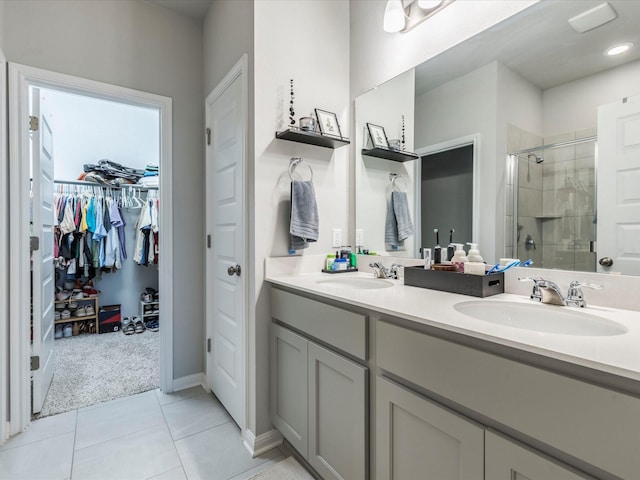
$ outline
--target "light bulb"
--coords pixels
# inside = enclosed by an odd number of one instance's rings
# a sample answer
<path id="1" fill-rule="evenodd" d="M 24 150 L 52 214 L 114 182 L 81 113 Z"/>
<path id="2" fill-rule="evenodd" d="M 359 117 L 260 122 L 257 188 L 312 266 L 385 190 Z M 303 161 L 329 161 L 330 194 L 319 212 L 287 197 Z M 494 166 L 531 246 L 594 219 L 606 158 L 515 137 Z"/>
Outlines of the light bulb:
<path id="1" fill-rule="evenodd" d="M 433 9 L 439 6 L 442 2 L 442 0 L 418 0 L 418 6 L 423 9 Z"/>
<path id="2" fill-rule="evenodd" d="M 625 52 L 630 49 L 633 45 L 633 43 L 622 43 L 624 44 L 619 44 L 614 46 L 610 48 L 605 51 L 605 54 L 609 56 L 613 56 L 618 55 Z"/>
<path id="3" fill-rule="evenodd" d="M 392 33 L 401 31 L 405 26 L 405 15 L 401 0 L 388 0 L 385 10 L 383 22 L 383 28 L 385 32 Z"/>

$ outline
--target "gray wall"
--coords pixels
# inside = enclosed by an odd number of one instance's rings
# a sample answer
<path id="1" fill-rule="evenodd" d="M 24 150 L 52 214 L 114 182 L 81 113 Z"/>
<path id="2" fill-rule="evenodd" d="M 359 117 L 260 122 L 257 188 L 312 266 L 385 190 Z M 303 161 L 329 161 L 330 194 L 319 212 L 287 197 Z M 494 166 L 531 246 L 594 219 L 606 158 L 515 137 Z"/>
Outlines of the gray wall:
<path id="1" fill-rule="evenodd" d="M 5 47 L 5 3 L 4 1 L 0 1 L 0 50 L 4 51 Z"/>
<path id="2" fill-rule="evenodd" d="M 142 1 L 100 0 L 89 1 L 69 0 L 10 0 L 5 3 L 5 53 L 9 61 L 171 97 L 173 101 L 173 206 L 174 216 L 173 234 L 175 267 L 174 272 L 174 312 L 165 313 L 174 315 L 174 379 L 204 371 L 203 258 L 204 215 L 203 166 L 203 101 L 202 28 L 198 22 L 165 9 Z"/>

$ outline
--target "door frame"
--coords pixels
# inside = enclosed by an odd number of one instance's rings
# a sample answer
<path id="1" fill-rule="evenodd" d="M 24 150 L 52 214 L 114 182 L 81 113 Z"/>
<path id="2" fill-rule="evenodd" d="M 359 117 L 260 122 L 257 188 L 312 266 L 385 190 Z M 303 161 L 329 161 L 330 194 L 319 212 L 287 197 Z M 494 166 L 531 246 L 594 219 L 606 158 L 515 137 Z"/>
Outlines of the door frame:
<path id="1" fill-rule="evenodd" d="M 480 228 L 480 188 L 479 170 L 481 142 L 481 137 L 480 133 L 473 134 L 448 140 L 440 143 L 431 145 L 417 149 L 415 152 L 420 158 L 416 163 L 414 172 L 416 189 L 414 196 L 414 204 L 415 218 L 416 225 L 421 225 L 421 197 L 422 183 L 421 179 L 422 165 L 422 157 L 455 149 L 471 145 L 473 146 L 473 191 L 472 195 L 473 201 L 472 224 L 472 242 L 478 242 Z M 425 240 L 421 238 L 421 230 L 416 228 L 415 257 L 421 258 L 420 249 Z"/>
<path id="2" fill-rule="evenodd" d="M 9 227 L 8 210 L 8 156 L 7 101 L 7 95 L 6 58 L 0 49 L 0 193 L 0 221 L 2 225 L 0 231 L 7 232 L 0 236 L 0 336 L 4 339 L 0 345 L 0 445 L 9 437 L 8 412 L 9 397 L 8 372 L 9 358 L 8 347 L 9 343 L 7 339 L 9 331 L 8 320 L 8 261 L 9 257 L 8 238 Z"/>
<path id="3" fill-rule="evenodd" d="M 14 63 L 9 63 L 8 76 L 9 101 L 9 201 L 12 206 L 9 213 L 9 243 L 11 254 L 9 261 L 9 357 L 10 361 L 9 380 L 11 417 L 10 422 L 10 434 L 20 433 L 29 425 L 31 417 L 30 370 L 30 335 L 29 323 L 20 319 L 28 319 L 30 314 L 29 191 L 29 162 L 21 159 L 28 159 L 28 90 L 31 85 L 132 105 L 158 109 L 160 113 L 160 194 L 163 206 L 160 210 L 160 224 L 167 233 L 160 244 L 159 284 L 161 311 L 173 313 L 173 209 L 172 194 L 173 190 L 172 171 L 172 98 Z M 160 390 L 167 392 L 173 391 L 173 320 L 170 314 L 165 316 L 164 326 L 160 331 Z M 0 344 L 0 351 L 6 348 Z"/>
<path id="4" fill-rule="evenodd" d="M 243 229 L 242 236 L 244 244 L 242 250 L 244 257 L 241 261 L 245 273 L 239 277 L 244 298 L 244 318 L 242 322 L 243 329 L 242 342 L 243 355 L 244 403 L 243 425 L 239 425 L 244 438 L 247 427 L 249 416 L 249 324 L 248 319 L 250 314 L 249 301 L 249 277 L 246 273 L 249 269 L 249 231 L 248 224 L 249 212 L 247 199 L 248 183 L 248 129 L 249 125 L 248 116 L 248 55 L 245 53 L 205 99 L 205 125 L 209 126 L 209 108 L 227 89 L 240 76 L 243 104 L 242 112 L 243 116 L 243 164 L 242 183 L 244 193 L 243 197 L 242 216 Z M 211 339 L 213 330 L 211 323 L 213 311 L 212 295 L 205 295 L 205 339 Z M 206 184 L 213 183 L 213 175 L 207 166 L 212 157 L 209 145 L 205 145 L 205 166 Z M 209 373 L 213 356 L 205 349 L 206 354 L 205 369 L 205 381 L 208 389 L 213 390 L 209 380 Z M 213 270 L 207 267 L 205 282 L 206 291 L 212 288 L 214 279 Z M 210 207 L 212 192 L 206 187 L 206 212 Z M 205 226 L 207 235 L 211 234 L 213 226 L 209 221 L 209 217 L 207 212 Z M 206 248 L 206 266 L 211 262 L 212 249 Z"/>

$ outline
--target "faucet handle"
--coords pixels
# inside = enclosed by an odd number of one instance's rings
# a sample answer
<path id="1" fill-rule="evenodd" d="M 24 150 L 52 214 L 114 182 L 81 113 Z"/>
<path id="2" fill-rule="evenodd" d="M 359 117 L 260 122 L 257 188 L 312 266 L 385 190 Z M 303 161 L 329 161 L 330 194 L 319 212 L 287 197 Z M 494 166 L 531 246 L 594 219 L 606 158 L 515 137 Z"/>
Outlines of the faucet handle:
<path id="1" fill-rule="evenodd" d="M 581 288 L 583 287 L 600 290 L 599 289 L 604 289 L 603 285 L 597 284 L 592 284 L 578 281 L 574 281 L 570 282 L 569 288 L 566 300 L 568 305 L 577 306 L 582 308 L 586 307 L 586 302 L 584 299 L 583 293 Z"/>
<path id="2" fill-rule="evenodd" d="M 604 288 L 604 286 L 600 284 L 593 284 L 574 280 L 574 281 L 570 282 L 569 289 L 574 289 L 584 287 L 599 290 Z"/>
<path id="3" fill-rule="evenodd" d="M 540 291 L 539 284 L 545 280 L 541 277 L 518 277 L 518 280 L 524 282 L 529 282 L 529 281 L 534 283 L 532 292 L 530 296 L 531 300 L 542 302 L 542 295 Z"/>

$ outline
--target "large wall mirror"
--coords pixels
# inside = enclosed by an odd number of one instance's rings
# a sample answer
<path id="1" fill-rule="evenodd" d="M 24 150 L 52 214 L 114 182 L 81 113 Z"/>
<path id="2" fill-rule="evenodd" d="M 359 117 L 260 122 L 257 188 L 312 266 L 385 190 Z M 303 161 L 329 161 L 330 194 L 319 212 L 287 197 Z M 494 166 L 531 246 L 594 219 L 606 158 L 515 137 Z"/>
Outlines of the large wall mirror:
<path id="1" fill-rule="evenodd" d="M 640 28 L 640 2 L 623 0 L 599 1 L 547 0 L 539 3 L 355 99 L 356 207 L 355 229 L 366 249 L 397 256 L 420 257 L 420 246 L 435 246 L 434 228 L 439 228 L 441 245 L 448 245 L 451 228 L 456 243 L 477 242 L 487 263 L 504 256 L 533 259 L 537 267 L 640 274 Z M 404 138 L 404 149 L 418 154 L 419 160 L 398 162 L 360 154 L 367 142 L 366 122 L 384 126 L 389 138 Z M 385 243 L 389 192 L 394 189 L 405 190 L 415 233 L 398 246 Z M 579 34 L 568 20 L 596 7 L 615 12 L 614 20 Z M 456 167 L 451 156 L 456 149 L 467 152 L 466 167 Z M 628 51 L 618 55 L 606 55 L 607 48 L 624 43 L 634 44 Z M 426 179 L 429 171 L 438 173 L 436 178 Z"/>

